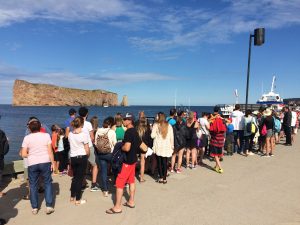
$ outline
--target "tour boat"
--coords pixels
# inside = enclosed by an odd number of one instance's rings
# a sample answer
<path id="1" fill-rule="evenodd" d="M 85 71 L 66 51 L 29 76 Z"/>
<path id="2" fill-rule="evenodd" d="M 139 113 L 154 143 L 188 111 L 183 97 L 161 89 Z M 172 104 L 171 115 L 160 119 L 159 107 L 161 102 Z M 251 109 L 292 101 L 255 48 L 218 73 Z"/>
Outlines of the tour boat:
<path id="1" fill-rule="evenodd" d="M 283 104 L 283 100 L 280 96 L 280 95 L 274 92 L 275 86 L 275 76 L 273 76 L 272 84 L 270 93 L 264 94 L 263 94 L 261 98 L 257 101 L 257 104 L 263 104 L 267 105 L 278 104 Z"/>

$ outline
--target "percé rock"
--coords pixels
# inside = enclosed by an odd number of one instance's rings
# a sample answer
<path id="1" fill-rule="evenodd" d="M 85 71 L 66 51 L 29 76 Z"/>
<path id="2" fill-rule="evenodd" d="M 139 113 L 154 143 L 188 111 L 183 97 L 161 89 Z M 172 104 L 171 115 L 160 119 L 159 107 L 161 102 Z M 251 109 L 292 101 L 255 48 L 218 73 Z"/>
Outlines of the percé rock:
<path id="1" fill-rule="evenodd" d="M 118 94 L 103 90 L 85 90 L 61 87 L 53 85 L 43 84 L 36 84 L 21 80 L 15 80 L 13 90 L 13 105 L 16 106 L 103 106 L 104 104 L 110 106 L 118 106 Z"/>
<path id="2" fill-rule="evenodd" d="M 125 95 L 124 94 L 121 104 L 120 102 L 120 106 L 126 106 L 127 108 L 128 104 L 128 97 Z"/>

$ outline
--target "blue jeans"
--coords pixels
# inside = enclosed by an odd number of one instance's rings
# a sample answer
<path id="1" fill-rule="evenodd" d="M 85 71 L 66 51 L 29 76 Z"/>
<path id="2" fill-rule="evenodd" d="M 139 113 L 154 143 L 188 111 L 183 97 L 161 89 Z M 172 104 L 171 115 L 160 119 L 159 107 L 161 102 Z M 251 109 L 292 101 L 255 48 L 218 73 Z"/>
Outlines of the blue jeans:
<path id="1" fill-rule="evenodd" d="M 244 130 L 235 130 L 233 131 L 234 137 L 234 147 L 233 151 L 239 153 L 241 153 L 243 151 L 244 139 Z M 237 142 L 238 138 L 240 142 L 240 146 L 237 145 Z"/>
<path id="2" fill-rule="evenodd" d="M 42 176 L 44 183 L 45 195 L 46 207 L 52 207 L 53 203 L 52 181 L 51 172 L 51 164 L 50 162 L 48 163 L 44 163 L 33 165 L 28 167 L 28 173 L 30 189 L 30 200 L 32 208 L 38 208 L 38 187 L 39 177 Z"/>
<path id="3" fill-rule="evenodd" d="M 99 154 L 97 155 L 99 166 L 100 164 L 101 171 L 101 175 L 102 191 L 108 191 L 108 187 L 107 174 L 108 174 L 107 169 L 108 163 L 111 163 L 112 158 L 112 154 L 110 153 L 108 154 Z"/>

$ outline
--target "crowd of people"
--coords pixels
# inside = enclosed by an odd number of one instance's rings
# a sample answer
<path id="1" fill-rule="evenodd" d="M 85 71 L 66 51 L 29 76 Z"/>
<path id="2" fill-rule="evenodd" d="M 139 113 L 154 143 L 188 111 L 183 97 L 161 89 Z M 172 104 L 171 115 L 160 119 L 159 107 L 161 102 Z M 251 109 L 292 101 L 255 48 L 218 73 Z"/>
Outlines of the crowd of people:
<path id="1" fill-rule="evenodd" d="M 25 161 L 25 177 L 28 173 L 28 195 L 23 199 L 30 199 L 33 214 L 38 214 L 38 193 L 41 187 L 45 193 L 46 213 L 50 214 L 54 212 L 53 203 L 52 175 L 63 176 L 68 174 L 73 177 L 70 186 L 70 202 L 78 206 L 88 202 L 82 196 L 83 190 L 89 186 L 85 176 L 88 169 L 91 174 L 90 192 L 102 191 L 103 197 L 109 197 L 110 176 L 112 178 L 111 182 L 116 189 L 116 197 L 114 206 L 106 211 L 107 214 L 122 213 L 122 206 L 135 208 L 135 177 L 138 162 L 138 179 L 140 183 L 146 182 L 144 174 L 147 173 L 153 177 L 157 183 L 166 185 L 169 173 L 183 173 L 183 167 L 193 169 L 207 165 L 203 162 L 205 158 L 215 161 L 215 165 L 212 169 L 220 174 L 224 173 L 224 169 L 221 164 L 224 154 L 228 155 L 239 154 L 247 157 L 258 153 L 263 157 L 272 157 L 275 153 L 275 147 L 281 139 L 285 137 L 285 145 L 289 146 L 293 145 L 299 124 L 300 116 L 299 110 L 285 106 L 281 112 L 262 107 L 257 111 L 246 110 L 245 115 L 240 109 L 240 105 L 236 104 L 235 109 L 228 118 L 220 114 L 220 108 L 216 106 L 213 113 L 203 112 L 200 118 L 196 112 L 177 111 L 171 108 L 169 115 L 159 111 L 153 120 L 146 116 L 144 112 L 140 112 L 136 121 L 133 114 L 129 113 L 125 115 L 118 113 L 113 117 L 106 117 L 100 127 L 98 117 L 94 116 L 88 121 L 89 112 L 87 107 L 80 107 L 78 112 L 73 108 L 69 110 L 69 116 L 63 127 L 56 124 L 51 126 L 50 135 L 37 117 L 30 117 L 27 124 L 27 129 L 20 152 Z M 123 189 L 127 184 L 129 188 L 130 198 L 126 203 L 122 204 Z M 121 162 L 119 169 L 115 162 Z M 98 182 L 98 172 L 101 183 Z"/>

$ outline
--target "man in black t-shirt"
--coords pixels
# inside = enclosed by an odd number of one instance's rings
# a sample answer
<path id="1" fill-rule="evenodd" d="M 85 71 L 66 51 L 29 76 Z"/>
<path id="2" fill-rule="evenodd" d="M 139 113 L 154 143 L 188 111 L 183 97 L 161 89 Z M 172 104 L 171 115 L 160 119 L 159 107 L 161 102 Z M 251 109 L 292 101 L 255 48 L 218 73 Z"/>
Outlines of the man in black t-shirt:
<path id="1" fill-rule="evenodd" d="M 137 154 L 140 147 L 145 153 L 147 150 L 147 146 L 143 143 L 134 127 L 134 116 L 128 112 L 123 119 L 123 124 L 127 129 L 124 136 L 122 149 L 126 154 L 126 159 L 123 163 L 121 171 L 118 175 L 116 179 L 116 201 L 114 207 L 106 211 L 107 214 L 113 214 L 122 212 L 122 203 L 123 190 L 126 183 L 130 184 L 129 185 L 130 193 L 130 197 L 128 202 L 124 203 L 123 206 L 131 208 L 135 207 L 134 197 L 135 193 L 135 171 L 137 159 Z"/>

